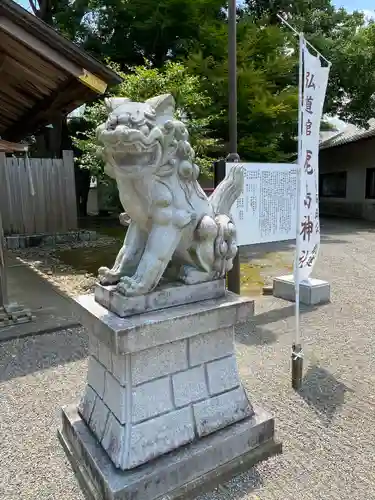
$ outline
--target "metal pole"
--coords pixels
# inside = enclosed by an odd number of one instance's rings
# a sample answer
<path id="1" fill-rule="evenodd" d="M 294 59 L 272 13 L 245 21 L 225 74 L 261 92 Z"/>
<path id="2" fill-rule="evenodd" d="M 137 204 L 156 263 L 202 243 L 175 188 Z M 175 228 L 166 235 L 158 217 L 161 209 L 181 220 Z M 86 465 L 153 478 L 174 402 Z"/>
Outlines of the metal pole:
<path id="1" fill-rule="evenodd" d="M 299 390 L 302 384 L 303 368 L 303 355 L 300 334 L 300 284 L 299 267 L 300 245 L 300 229 L 299 225 L 300 221 L 300 189 L 301 179 L 302 157 L 302 128 L 303 90 L 303 57 L 304 37 L 300 33 L 299 40 L 299 78 L 298 101 L 298 166 L 297 189 L 296 239 L 296 245 L 294 269 L 295 291 L 295 339 L 292 346 L 292 386 L 294 390 Z"/>
<path id="2" fill-rule="evenodd" d="M 237 65 L 236 42 L 237 21 L 236 14 L 236 0 L 229 0 L 228 11 L 228 57 L 229 103 L 229 153 L 226 160 L 228 162 L 238 162 L 239 158 L 237 151 Z M 233 292 L 239 294 L 240 292 L 240 265 L 239 252 L 233 260 L 233 268 L 228 274 L 228 289 Z"/>
<path id="3" fill-rule="evenodd" d="M 237 65 L 236 42 L 236 31 L 237 27 L 236 10 L 236 0 L 229 0 L 228 19 L 228 70 L 229 82 L 229 153 L 227 161 L 238 161 L 239 158 L 237 152 Z"/>

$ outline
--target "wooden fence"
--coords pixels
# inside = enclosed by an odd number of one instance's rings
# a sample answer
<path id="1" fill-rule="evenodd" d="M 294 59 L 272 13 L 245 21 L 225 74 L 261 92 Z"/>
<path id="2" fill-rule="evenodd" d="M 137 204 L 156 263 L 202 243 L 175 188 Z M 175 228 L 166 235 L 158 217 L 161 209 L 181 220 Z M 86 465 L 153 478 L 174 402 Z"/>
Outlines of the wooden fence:
<path id="1" fill-rule="evenodd" d="M 65 232 L 77 229 L 77 211 L 75 185 L 73 155 L 72 151 L 63 151 L 63 159 L 43 159 L 29 158 L 30 171 L 24 158 L 6 157 L 4 153 L 0 153 L 0 210 L 3 221 L 3 227 L 5 234 L 24 234 L 28 235 L 46 233 L 56 233 Z M 31 193 L 33 184 L 35 194 Z M 31 174 L 32 184 L 30 180 Z"/>

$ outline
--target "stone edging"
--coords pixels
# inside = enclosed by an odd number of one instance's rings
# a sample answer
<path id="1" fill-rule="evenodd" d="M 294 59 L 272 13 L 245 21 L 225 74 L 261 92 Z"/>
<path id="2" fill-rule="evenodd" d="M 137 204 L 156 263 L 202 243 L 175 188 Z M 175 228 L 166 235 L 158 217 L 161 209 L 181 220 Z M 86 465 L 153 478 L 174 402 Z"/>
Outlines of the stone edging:
<path id="1" fill-rule="evenodd" d="M 3 327 L 18 324 L 26 323 L 31 321 L 35 319 L 30 310 L 25 308 L 21 305 L 15 304 L 17 303 L 13 303 L 6 306 L 0 308 L 0 328 Z"/>
<path id="2" fill-rule="evenodd" d="M 57 244 L 68 243 L 72 243 L 80 241 L 94 241 L 97 239 L 97 235 L 96 231 L 80 230 L 82 231 L 71 231 L 66 233 L 48 234 L 20 235 L 14 235 L 5 237 L 6 245 L 8 249 L 15 250 L 15 249 L 41 246 L 53 246 Z"/>

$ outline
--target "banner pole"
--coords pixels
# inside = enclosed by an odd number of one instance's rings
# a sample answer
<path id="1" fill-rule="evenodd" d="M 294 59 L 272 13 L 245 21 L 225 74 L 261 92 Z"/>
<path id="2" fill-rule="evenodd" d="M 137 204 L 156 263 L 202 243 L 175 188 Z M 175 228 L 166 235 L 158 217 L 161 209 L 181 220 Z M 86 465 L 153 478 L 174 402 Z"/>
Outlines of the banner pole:
<path id="1" fill-rule="evenodd" d="M 295 337 L 292 346 L 292 386 L 294 390 L 299 390 L 302 384 L 303 366 L 303 355 L 300 328 L 300 284 L 301 276 L 300 265 L 304 266 L 307 254 L 311 253 L 311 249 L 301 252 L 302 245 L 301 238 L 301 191 L 302 173 L 304 175 L 305 161 L 310 161 L 307 157 L 303 158 L 301 153 L 306 154 L 302 150 L 302 136 L 305 132 L 304 128 L 304 105 L 308 105 L 304 101 L 304 91 L 306 83 L 304 79 L 307 49 L 307 46 L 314 50 L 319 58 L 324 60 L 328 65 L 328 71 L 332 63 L 326 58 L 309 42 L 304 37 L 303 33 L 299 33 L 283 16 L 277 14 L 278 19 L 297 36 L 299 37 L 299 73 L 298 106 L 298 160 L 297 193 L 297 204 L 296 245 L 294 269 L 295 295 Z M 309 83 L 309 87 L 315 88 L 315 84 Z M 306 217 L 310 222 L 310 214 Z M 306 112 L 312 113 L 310 111 L 306 107 Z M 315 262 L 312 259 L 312 264 L 307 264 L 310 266 Z M 314 246 L 315 255 L 314 260 L 316 257 L 316 251 Z M 311 168 L 309 162 L 307 168 Z M 303 225 L 304 232 L 307 229 Z M 319 216 L 315 215 L 314 220 Z M 319 213 L 317 208 L 315 213 Z M 315 190 L 319 189 L 316 185 Z M 309 175 L 313 172 L 307 172 Z M 310 198 L 311 204 L 311 194 L 309 194 Z M 303 238 L 305 241 L 305 232 Z M 311 160 L 311 151 L 309 151 L 310 155 Z"/>
<path id="2" fill-rule="evenodd" d="M 331 65 L 331 62 L 318 51 L 308 40 L 304 39 L 304 44 L 308 45 L 313 51 L 329 65 Z M 277 14 L 278 19 L 286 26 L 298 37 L 300 37 L 300 33 L 279 14 Z"/>
<path id="3" fill-rule="evenodd" d="M 303 364 L 303 355 L 300 334 L 300 276 L 299 267 L 300 245 L 300 208 L 302 164 L 302 125 L 303 113 L 302 109 L 303 105 L 303 55 L 304 39 L 303 34 L 299 34 L 299 76 L 298 99 L 298 160 L 297 193 L 296 228 L 296 244 L 294 268 L 295 296 L 295 338 L 292 347 L 292 389 L 299 390 L 302 384 Z"/>

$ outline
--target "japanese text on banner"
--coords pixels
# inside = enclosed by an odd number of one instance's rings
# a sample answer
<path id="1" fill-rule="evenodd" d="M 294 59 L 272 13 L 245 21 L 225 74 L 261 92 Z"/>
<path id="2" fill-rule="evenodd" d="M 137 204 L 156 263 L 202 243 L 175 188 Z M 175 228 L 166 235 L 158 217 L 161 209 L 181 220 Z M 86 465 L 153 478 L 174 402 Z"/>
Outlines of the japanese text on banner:
<path id="1" fill-rule="evenodd" d="M 299 238 L 299 253 L 296 259 L 296 266 L 298 266 L 298 281 L 304 281 L 308 279 L 311 273 L 318 255 L 320 243 L 319 202 L 319 177 L 318 164 L 320 124 L 322 116 L 323 108 L 329 73 L 329 67 L 322 67 L 320 58 L 312 55 L 304 44 L 303 49 L 304 72 L 303 77 L 302 106 L 302 115 L 300 135 L 301 146 L 300 153 L 301 170 L 300 177 L 300 197 L 299 201 L 300 207 L 299 213 L 300 217 L 297 223 L 297 238 Z"/>

